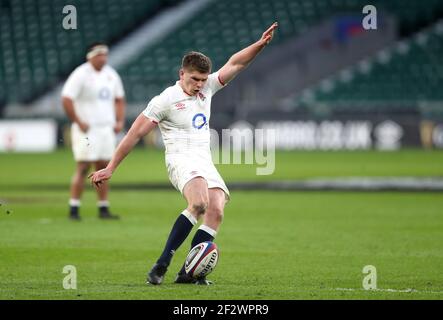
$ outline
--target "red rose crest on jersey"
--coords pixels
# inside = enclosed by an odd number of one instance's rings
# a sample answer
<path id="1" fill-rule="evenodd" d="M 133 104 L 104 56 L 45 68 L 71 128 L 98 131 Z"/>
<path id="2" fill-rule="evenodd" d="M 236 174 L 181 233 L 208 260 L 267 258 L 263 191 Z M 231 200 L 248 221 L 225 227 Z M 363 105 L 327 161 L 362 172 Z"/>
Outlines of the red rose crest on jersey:
<path id="1" fill-rule="evenodd" d="M 185 109 L 185 104 L 180 102 L 176 104 L 175 105 L 175 106 L 177 110 L 181 110 Z"/>
<path id="2" fill-rule="evenodd" d="M 199 98 L 203 101 L 205 101 L 206 97 L 200 92 L 198 94 Z"/>

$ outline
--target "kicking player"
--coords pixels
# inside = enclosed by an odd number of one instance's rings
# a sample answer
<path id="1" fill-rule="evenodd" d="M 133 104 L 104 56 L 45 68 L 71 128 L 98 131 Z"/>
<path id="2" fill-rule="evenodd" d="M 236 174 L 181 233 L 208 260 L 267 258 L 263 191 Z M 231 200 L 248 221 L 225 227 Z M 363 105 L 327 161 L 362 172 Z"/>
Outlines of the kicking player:
<path id="1" fill-rule="evenodd" d="M 203 222 L 193 237 L 191 247 L 205 241 L 213 241 L 217 233 L 223 217 L 225 203 L 229 198 L 229 191 L 214 165 L 211 159 L 209 121 L 212 96 L 229 82 L 240 72 L 245 69 L 257 55 L 272 39 L 277 23 L 275 23 L 266 30 L 258 41 L 234 54 L 222 68 L 215 73 L 211 73 L 211 60 L 199 52 L 190 52 L 184 56 L 179 74 L 180 78 L 176 83 L 151 100 L 145 110 L 139 115 L 126 135 L 117 148 L 113 157 L 107 167 L 90 175 L 91 181 L 98 187 L 112 176 L 117 167 L 138 141 L 158 125 L 165 145 L 165 160 L 170 181 L 183 195 L 187 202 L 187 207 L 178 217 L 173 226 L 161 255 L 148 274 L 148 282 L 155 285 L 161 284 L 165 274 L 175 252 L 185 240 L 198 220 L 203 216 Z M 187 275 L 183 266 L 176 276 L 175 283 L 195 283 L 205 285 L 212 283 L 204 279 L 193 279 Z"/>
<path id="2" fill-rule="evenodd" d="M 72 122 L 71 131 L 72 148 L 77 167 L 71 183 L 70 198 L 69 204 L 70 208 L 69 217 L 73 220 L 80 220 L 79 210 L 80 206 L 80 200 L 83 190 L 84 181 L 92 164 L 97 171 L 106 167 L 113 154 L 116 144 L 115 134 L 120 132 L 124 126 L 125 103 L 123 86 L 120 77 L 114 69 L 107 65 L 108 47 L 102 43 L 94 43 L 88 48 L 86 56 L 87 61 L 75 69 L 68 78 L 62 90 L 62 101 L 66 114 Z M 108 192 L 108 186 L 106 182 L 101 188 L 97 190 L 99 218 L 106 219 L 115 219 L 119 217 L 109 212 Z"/>

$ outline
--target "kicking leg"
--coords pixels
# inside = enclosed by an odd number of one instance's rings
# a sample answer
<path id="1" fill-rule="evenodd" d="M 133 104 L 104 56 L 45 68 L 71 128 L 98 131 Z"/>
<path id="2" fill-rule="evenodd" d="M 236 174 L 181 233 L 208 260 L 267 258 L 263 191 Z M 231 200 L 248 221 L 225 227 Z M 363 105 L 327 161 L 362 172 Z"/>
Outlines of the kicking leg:
<path id="1" fill-rule="evenodd" d="M 191 249 L 198 244 L 202 242 L 209 241 L 213 241 L 215 237 L 223 219 L 224 209 L 226 201 L 225 194 L 223 190 L 219 188 L 212 188 L 208 190 L 209 202 L 208 208 L 205 213 L 203 217 L 203 223 L 198 229 L 193 237 L 191 245 Z M 192 283 L 196 281 L 185 274 L 185 266 L 183 265 L 176 278 L 176 283 Z M 204 278 L 197 281 L 198 284 L 211 284 Z"/>
<path id="2" fill-rule="evenodd" d="M 213 241 L 222 222 L 223 218 L 225 202 L 225 194 L 223 190 L 219 188 L 208 189 L 209 197 L 209 205 L 207 210 L 203 217 L 203 223 L 198 229 L 193 238 L 191 245 L 193 247 L 202 242 L 209 241 Z"/>

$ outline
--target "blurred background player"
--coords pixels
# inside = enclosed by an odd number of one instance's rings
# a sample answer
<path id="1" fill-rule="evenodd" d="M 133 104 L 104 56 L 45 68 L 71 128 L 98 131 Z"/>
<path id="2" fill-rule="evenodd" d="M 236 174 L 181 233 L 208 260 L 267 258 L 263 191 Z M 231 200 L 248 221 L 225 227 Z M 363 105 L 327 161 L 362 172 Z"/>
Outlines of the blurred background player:
<path id="1" fill-rule="evenodd" d="M 145 110 L 137 118 L 127 134 L 119 145 L 112 159 L 107 167 L 90 175 L 92 182 L 99 186 L 109 180 L 119 164 L 143 136 L 159 125 L 166 148 L 166 163 L 170 180 L 176 189 L 180 191 L 186 199 L 188 206 L 179 216 L 173 226 L 161 255 L 148 274 L 148 282 L 155 285 L 161 284 L 165 274 L 175 252 L 187 237 L 200 217 L 203 216 L 203 223 L 198 229 L 192 241 L 191 247 L 205 241 L 213 241 L 217 233 L 223 217 L 225 204 L 229 197 L 229 192 L 222 178 L 213 164 L 211 156 L 209 122 L 212 96 L 243 70 L 272 39 L 277 23 L 275 23 L 263 33 L 261 39 L 233 55 L 219 71 L 211 74 L 211 60 L 199 52 L 191 52 L 184 56 L 179 74 L 181 79 L 152 99 Z M 176 278 L 175 283 L 195 283 L 205 285 L 212 284 L 204 278 L 193 279 L 187 275 L 182 267 Z"/>
<path id="2" fill-rule="evenodd" d="M 62 98 L 63 106 L 67 115 L 72 122 L 71 133 L 72 147 L 74 158 L 77 163 L 76 170 L 71 183 L 69 204 L 70 208 L 69 217 L 75 220 L 80 219 L 79 209 L 81 203 L 80 201 L 84 187 L 84 181 L 92 164 L 99 170 L 106 167 L 115 149 L 116 141 L 116 134 L 122 131 L 124 127 L 125 106 L 124 93 L 122 82 L 117 72 L 107 64 L 108 54 L 108 47 L 103 43 L 94 43 L 88 48 L 86 57 L 87 61 L 75 69 L 66 81 L 62 91 Z M 116 219 L 120 217 L 109 212 L 108 184 L 104 183 L 101 188 L 97 189 L 99 217 L 105 219 Z"/>

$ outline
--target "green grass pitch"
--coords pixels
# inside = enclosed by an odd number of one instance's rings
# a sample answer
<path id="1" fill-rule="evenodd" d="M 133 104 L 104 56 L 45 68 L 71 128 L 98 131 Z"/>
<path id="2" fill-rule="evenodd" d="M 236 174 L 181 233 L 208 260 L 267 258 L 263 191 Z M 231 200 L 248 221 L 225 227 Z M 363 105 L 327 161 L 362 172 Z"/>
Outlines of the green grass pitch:
<path id="1" fill-rule="evenodd" d="M 219 265 L 209 277 L 215 286 L 175 285 L 173 280 L 189 249 L 190 236 L 175 256 L 162 286 L 145 285 L 146 274 L 159 255 L 174 220 L 185 206 L 185 201 L 176 190 L 128 190 L 117 188 L 109 194 L 113 210 L 122 216 L 122 221 L 101 221 L 97 218 L 95 193 L 90 186 L 86 190 L 81 211 L 83 221 L 78 223 L 67 220 L 68 187 L 74 166 L 70 151 L 60 150 L 50 154 L 0 154 L 0 299 L 268 299 L 443 299 L 443 196 L 437 192 L 302 192 L 234 191 L 225 211 L 225 218 L 216 241 L 220 249 Z M 406 150 L 399 152 L 279 152 L 276 156 L 276 170 L 273 176 L 256 176 L 254 165 L 222 165 L 218 168 L 227 182 L 301 179 L 320 177 L 381 176 L 443 176 L 443 152 Z M 162 152 L 137 149 L 124 161 L 112 180 L 112 185 L 149 182 L 167 182 Z M 363 268 L 366 264 L 376 266 L 378 291 L 363 291 Z M 65 276 L 62 272 L 64 265 L 74 265 L 77 270 L 77 290 L 64 290 L 62 284 Z"/>

